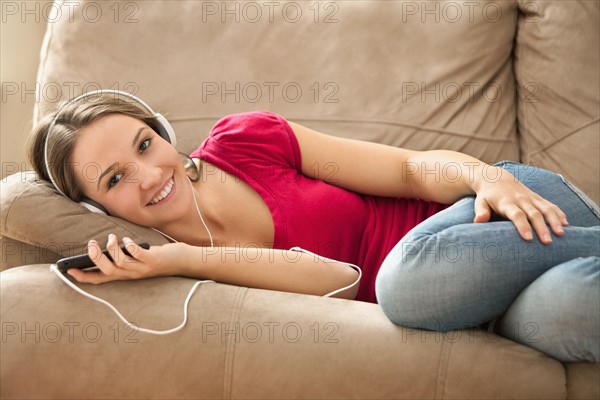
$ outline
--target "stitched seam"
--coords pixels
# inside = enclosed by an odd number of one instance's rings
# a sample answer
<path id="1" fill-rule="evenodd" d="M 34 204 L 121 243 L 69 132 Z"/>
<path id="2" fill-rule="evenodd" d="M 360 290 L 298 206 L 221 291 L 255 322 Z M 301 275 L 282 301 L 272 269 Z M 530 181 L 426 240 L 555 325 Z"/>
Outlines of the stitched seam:
<path id="1" fill-rule="evenodd" d="M 233 377 L 235 357 L 235 350 L 239 332 L 238 328 L 239 320 L 239 315 L 249 288 L 243 287 L 239 287 L 236 292 L 236 296 L 229 321 L 229 325 L 228 329 L 235 329 L 233 337 L 229 333 L 226 344 L 224 370 L 223 393 L 222 399 L 231 399 L 231 395 L 233 383 Z"/>
<path id="2" fill-rule="evenodd" d="M 387 120 L 375 119 L 368 120 L 364 119 L 338 118 L 307 118 L 290 116 L 285 118 L 287 119 L 297 121 L 322 122 L 344 122 L 370 124 L 381 124 L 406 127 L 423 131 L 446 134 L 451 136 L 455 136 L 473 140 L 478 140 L 502 143 L 509 143 L 513 141 L 511 138 L 500 138 L 488 136 L 476 136 L 467 133 L 450 131 L 442 129 L 433 128 Z M 186 116 L 182 117 L 170 117 L 169 122 L 178 122 L 200 120 L 217 120 L 223 116 L 195 117 Z"/>
<path id="3" fill-rule="evenodd" d="M 5 221 L 2 227 L 0 227 L 2 233 L 6 234 L 7 236 L 11 236 L 9 235 L 10 233 L 8 227 L 8 221 L 10 213 L 11 210 L 17 200 L 26 192 L 32 189 L 30 188 L 32 187 L 25 187 L 22 191 L 15 196 L 13 198 L 4 214 L 4 218 L 1 218 Z M 14 232 L 18 234 L 16 231 Z"/>
<path id="4" fill-rule="evenodd" d="M 596 217 L 600 219 L 600 210 L 597 204 L 595 204 L 593 200 L 591 200 L 588 196 L 569 181 L 559 174 L 559 176 L 564 184 L 572 191 L 585 205 Z"/>
<path id="5" fill-rule="evenodd" d="M 474 136 L 473 134 L 451 131 L 443 129 L 434 128 L 388 120 L 361 120 L 346 118 L 348 119 L 336 119 L 332 118 L 330 119 L 314 118 L 316 119 L 308 118 L 294 118 L 294 120 L 319 121 L 328 122 L 342 122 L 363 123 L 380 124 L 397 126 L 406 127 L 423 131 L 446 134 L 452 136 L 463 137 L 472 140 L 486 140 L 486 141 L 503 143 L 512 142 L 512 138 L 500 138 L 488 136 Z"/>
<path id="6" fill-rule="evenodd" d="M 561 364 L 563 372 L 563 386 L 564 394 L 562 398 L 564 399 L 568 399 L 569 397 L 569 377 L 568 368 L 569 367 L 562 363 Z"/>
<path id="7" fill-rule="evenodd" d="M 36 79 L 36 82 L 42 82 L 42 78 L 45 74 L 50 45 L 52 41 L 54 34 L 54 23 L 48 23 L 46 33 L 45 31 L 42 47 L 40 50 L 40 68 L 38 68 Z M 33 123 L 35 126 L 39 122 L 40 114 L 40 109 L 39 104 L 37 101 L 34 107 L 33 119 Z M 62 13 L 64 1 L 65 0 L 61 0 L 60 4 L 57 4 Z"/>
<path id="8" fill-rule="evenodd" d="M 576 128 L 570 132 L 541 148 L 530 154 L 531 158 L 532 157 L 544 151 L 545 151 L 559 143 L 565 139 L 575 134 L 583 129 L 600 121 L 600 117 L 597 117 L 597 118 L 590 121 Z"/>
<path id="9" fill-rule="evenodd" d="M 529 144 L 530 140 L 527 136 L 528 128 L 527 119 L 528 111 L 526 102 L 522 102 L 520 96 L 516 93 L 517 99 L 516 103 L 517 107 L 517 133 L 520 145 L 519 152 L 521 160 L 530 160 L 529 149 L 527 150 L 527 154 L 523 154 L 524 147 L 530 147 L 523 144 Z M 517 8 L 518 17 L 517 30 L 515 43 L 516 49 L 516 58 L 515 62 L 519 59 L 518 66 L 516 69 L 515 82 L 517 86 L 520 84 L 520 79 L 523 75 L 523 50 L 522 38 L 523 32 L 523 20 L 519 14 L 521 11 L 521 0 L 518 1 Z M 523 132 L 520 131 L 518 121 L 521 121 L 521 125 L 523 128 Z M 522 118 L 519 118 L 519 109 L 522 109 Z"/>
<path id="10" fill-rule="evenodd" d="M 446 341 L 442 341 L 442 348 L 440 354 L 440 361 L 438 369 L 436 384 L 435 388 L 434 399 L 444 399 L 446 382 L 448 367 L 450 356 L 452 344 Z"/>

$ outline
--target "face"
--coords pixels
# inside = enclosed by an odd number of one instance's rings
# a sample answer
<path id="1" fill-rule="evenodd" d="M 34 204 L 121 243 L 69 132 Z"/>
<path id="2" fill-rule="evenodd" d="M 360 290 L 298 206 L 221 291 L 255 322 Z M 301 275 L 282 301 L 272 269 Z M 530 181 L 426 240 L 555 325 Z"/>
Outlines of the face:
<path id="1" fill-rule="evenodd" d="M 74 147 L 72 161 L 76 178 L 82 186 L 83 195 L 103 205 L 112 216 L 116 216 L 140 225 L 161 228 L 180 219 L 185 218 L 191 208 L 191 190 L 179 155 L 175 148 L 155 132 L 145 123 L 135 118 L 121 114 L 112 114 L 99 119 L 82 129 Z"/>

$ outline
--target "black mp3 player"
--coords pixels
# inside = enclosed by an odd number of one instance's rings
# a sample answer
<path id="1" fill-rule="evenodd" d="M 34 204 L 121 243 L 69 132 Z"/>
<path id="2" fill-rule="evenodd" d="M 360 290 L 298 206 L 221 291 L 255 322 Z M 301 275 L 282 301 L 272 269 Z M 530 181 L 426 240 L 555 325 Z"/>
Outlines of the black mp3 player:
<path id="1" fill-rule="evenodd" d="M 87 254 L 83 254 L 77 256 L 69 257 L 58 260 L 56 264 L 57 264 L 58 270 L 64 273 L 69 269 L 73 268 L 82 269 L 92 268 L 96 267 L 92 261 Z M 149 249 L 150 245 L 144 241 L 143 243 L 139 243 L 139 246 L 145 249 Z M 120 247 L 127 256 L 132 256 L 127 250 L 125 245 L 121 245 Z M 106 256 L 112 261 L 113 260 L 107 249 L 102 252 Z"/>

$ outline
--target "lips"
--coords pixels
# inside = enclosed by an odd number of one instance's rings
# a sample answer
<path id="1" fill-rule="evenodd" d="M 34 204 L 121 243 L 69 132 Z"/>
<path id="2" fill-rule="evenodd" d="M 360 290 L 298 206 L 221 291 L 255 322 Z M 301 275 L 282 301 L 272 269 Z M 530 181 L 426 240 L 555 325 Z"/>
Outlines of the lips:
<path id="1" fill-rule="evenodd" d="M 160 193 L 155 196 L 148 204 L 147 202 L 147 206 L 152 206 L 158 204 L 164 200 L 166 198 L 167 198 L 173 189 L 175 183 L 173 177 L 171 177 L 160 192 Z"/>

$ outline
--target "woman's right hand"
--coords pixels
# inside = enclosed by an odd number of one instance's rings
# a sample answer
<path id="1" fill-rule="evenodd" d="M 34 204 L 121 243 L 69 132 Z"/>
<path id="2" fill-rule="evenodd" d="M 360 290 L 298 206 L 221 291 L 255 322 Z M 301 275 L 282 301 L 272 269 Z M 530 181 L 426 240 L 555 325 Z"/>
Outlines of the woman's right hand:
<path id="1" fill-rule="evenodd" d="M 141 279 L 160 276 L 170 276 L 178 274 L 178 265 L 181 265 L 183 252 L 181 248 L 185 244 L 179 243 L 170 243 L 160 246 L 153 246 L 145 250 L 129 238 L 123 238 L 123 243 L 132 257 L 125 254 L 118 244 L 118 239 L 114 234 L 110 234 L 108 240 L 106 248 L 114 261 L 112 261 L 104 254 L 98 242 L 94 240 L 88 241 L 88 255 L 100 271 L 83 271 L 76 268 L 70 269 L 66 272 L 79 282 L 97 284 L 119 280 Z"/>

